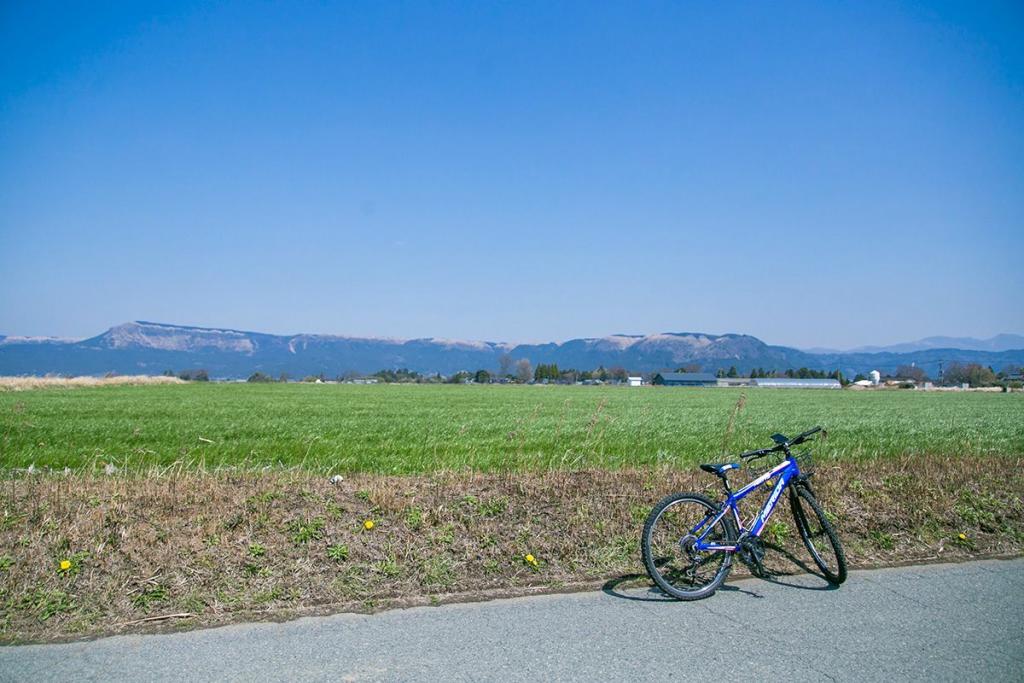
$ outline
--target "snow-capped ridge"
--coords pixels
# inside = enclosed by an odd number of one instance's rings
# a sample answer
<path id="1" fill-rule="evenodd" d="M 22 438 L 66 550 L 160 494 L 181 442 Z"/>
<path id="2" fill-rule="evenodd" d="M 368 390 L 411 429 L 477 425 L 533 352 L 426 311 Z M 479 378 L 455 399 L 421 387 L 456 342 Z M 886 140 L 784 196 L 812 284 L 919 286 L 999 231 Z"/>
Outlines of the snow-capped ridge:
<path id="1" fill-rule="evenodd" d="M 14 335 L 10 336 L 0 336 L 0 345 L 25 344 L 73 344 L 82 340 L 78 338 L 74 338 L 47 336 L 21 336 Z"/>

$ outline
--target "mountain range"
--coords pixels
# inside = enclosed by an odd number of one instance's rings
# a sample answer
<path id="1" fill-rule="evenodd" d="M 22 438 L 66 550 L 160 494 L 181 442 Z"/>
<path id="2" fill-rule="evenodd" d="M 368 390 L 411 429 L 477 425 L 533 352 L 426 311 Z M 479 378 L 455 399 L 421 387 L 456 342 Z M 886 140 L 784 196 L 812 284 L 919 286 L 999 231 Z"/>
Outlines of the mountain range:
<path id="1" fill-rule="evenodd" d="M 1022 341 L 1019 349 L 932 348 L 930 340 L 955 338 L 932 338 L 907 351 L 900 346 L 844 352 L 814 352 L 767 344 L 751 335 L 684 332 L 574 339 L 559 343 L 521 344 L 429 338 L 411 339 L 367 338 L 316 334 L 276 335 L 228 329 L 195 327 L 138 321 L 112 327 L 102 334 L 85 340 L 31 337 L 0 336 L 0 375 L 43 375 L 159 374 L 167 370 L 205 369 L 214 378 L 244 378 L 256 371 L 274 375 L 285 372 L 294 377 L 324 373 L 328 378 L 348 373 L 367 374 L 383 369 L 407 368 L 422 373 L 452 374 L 461 370 L 498 369 L 503 355 L 508 360 L 528 359 L 532 364 L 555 363 L 563 368 L 623 367 L 632 372 L 651 372 L 695 365 L 708 372 L 735 366 L 743 373 L 755 367 L 780 370 L 804 367 L 820 370 L 841 369 L 847 376 L 876 369 L 886 373 L 901 365 L 915 364 L 936 377 L 940 363 L 978 362 L 998 370 L 1008 365 L 1024 365 L 1024 337 L 999 334 L 999 345 L 1016 338 Z"/>
<path id="2" fill-rule="evenodd" d="M 976 351 L 991 351 L 996 352 L 1016 350 L 1024 348 L 1024 335 L 1008 334 L 999 334 L 987 339 L 981 339 L 965 337 L 932 336 L 913 341 L 884 346 L 863 346 L 850 349 L 845 353 L 880 353 L 884 352 L 899 353 L 907 353 L 935 349 L 954 349 Z M 845 352 L 836 349 L 822 348 L 806 348 L 806 352 L 820 354 L 836 354 Z"/>

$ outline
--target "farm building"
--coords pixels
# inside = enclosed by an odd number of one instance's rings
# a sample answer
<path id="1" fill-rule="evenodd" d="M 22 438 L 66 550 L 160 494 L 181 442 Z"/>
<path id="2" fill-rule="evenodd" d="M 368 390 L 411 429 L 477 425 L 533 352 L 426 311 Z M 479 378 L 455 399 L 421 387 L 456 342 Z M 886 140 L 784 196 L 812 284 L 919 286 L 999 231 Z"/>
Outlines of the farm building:
<path id="1" fill-rule="evenodd" d="M 666 386 L 717 386 L 717 380 L 714 374 L 706 373 L 693 373 L 668 372 L 656 374 L 653 384 L 660 384 Z"/>
<path id="2" fill-rule="evenodd" d="M 832 389 L 842 389 L 839 380 L 833 379 L 789 378 L 784 377 L 774 378 L 761 378 L 739 377 L 732 378 L 718 377 L 709 373 L 683 373 L 668 372 L 655 375 L 652 383 L 668 386 L 740 387 L 797 388 Z"/>
<path id="3" fill-rule="evenodd" d="M 635 386 L 643 386 L 643 380 L 642 376 L 628 376 L 628 385 L 632 387 Z"/>
<path id="4" fill-rule="evenodd" d="M 839 381 L 835 379 L 781 378 L 759 378 L 752 380 L 753 386 L 772 388 L 796 388 L 835 389 L 842 389 L 841 385 Z"/>

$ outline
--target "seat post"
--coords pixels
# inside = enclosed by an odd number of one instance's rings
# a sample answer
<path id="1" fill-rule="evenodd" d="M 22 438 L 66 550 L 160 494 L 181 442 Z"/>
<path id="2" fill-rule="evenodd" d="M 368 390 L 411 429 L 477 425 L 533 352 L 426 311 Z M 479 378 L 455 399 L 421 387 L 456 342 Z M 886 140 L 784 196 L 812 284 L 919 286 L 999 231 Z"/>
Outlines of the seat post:
<path id="1" fill-rule="evenodd" d="M 723 472 L 719 475 L 722 481 L 723 486 L 728 496 L 732 496 L 732 491 L 729 485 L 727 476 L 727 472 Z"/>

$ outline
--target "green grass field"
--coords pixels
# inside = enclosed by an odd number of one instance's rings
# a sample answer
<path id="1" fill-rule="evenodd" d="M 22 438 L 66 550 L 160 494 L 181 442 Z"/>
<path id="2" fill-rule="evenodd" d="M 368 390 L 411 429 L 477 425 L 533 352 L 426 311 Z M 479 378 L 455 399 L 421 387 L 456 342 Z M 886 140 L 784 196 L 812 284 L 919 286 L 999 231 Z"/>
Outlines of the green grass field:
<path id="1" fill-rule="evenodd" d="M 182 463 L 188 468 L 298 466 L 322 472 L 359 471 L 405 473 L 468 468 L 481 471 L 595 467 L 610 468 L 667 464 L 679 467 L 719 459 L 723 453 L 767 445 L 771 432 L 795 433 L 820 423 L 831 432 L 821 455 L 855 458 L 927 453 L 946 455 L 1024 455 L 1024 394 L 825 391 L 526 386 L 308 385 L 195 384 L 178 386 L 140 386 L 0 392 L 0 459 L 6 467 L 92 468 L 111 462 L 121 468 L 138 469 Z M 742 392 L 747 398 L 727 447 L 725 441 L 727 427 Z"/>

